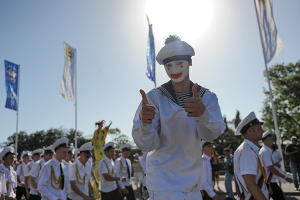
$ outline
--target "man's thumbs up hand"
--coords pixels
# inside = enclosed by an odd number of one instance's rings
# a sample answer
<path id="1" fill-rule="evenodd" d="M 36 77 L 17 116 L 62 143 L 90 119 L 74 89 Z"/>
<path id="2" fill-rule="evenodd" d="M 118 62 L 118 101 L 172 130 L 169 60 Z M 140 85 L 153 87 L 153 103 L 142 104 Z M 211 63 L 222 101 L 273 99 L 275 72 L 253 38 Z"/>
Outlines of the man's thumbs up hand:
<path id="1" fill-rule="evenodd" d="M 200 117 L 204 112 L 206 108 L 202 101 L 201 97 L 199 96 L 197 91 L 198 85 L 199 84 L 194 84 L 192 88 L 193 96 L 193 97 L 187 99 L 185 103 L 185 110 L 188 114 L 186 115 L 189 117 Z"/>
<path id="2" fill-rule="evenodd" d="M 153 105 L 149 104 L 149 102 L 145 93 L 142 89 L 140 89 L 140 93 L 142 97 L 142 110 L 140 114 L 141 120 L 143 124 L 151 124 L 153 119 L 154 119 L 156 113 L 155 112 L 155 107 Z"/>

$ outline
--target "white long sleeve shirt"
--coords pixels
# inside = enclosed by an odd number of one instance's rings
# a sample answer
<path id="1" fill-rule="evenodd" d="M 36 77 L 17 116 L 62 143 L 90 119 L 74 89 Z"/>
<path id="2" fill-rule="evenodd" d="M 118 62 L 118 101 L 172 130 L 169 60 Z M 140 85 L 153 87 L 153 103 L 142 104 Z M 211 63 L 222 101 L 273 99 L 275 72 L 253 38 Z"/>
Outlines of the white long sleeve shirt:
<path id="1" fill-rule="evenodd" d="M 211 158 L 205 154 L 203 154 L 202 157 L 203 160 L 202 165 L 202 169 L 200 185 L 200 190 L 205 190 L 210 197 L 213 198 L 216 194 L 214 190 L 214 184 L 212 178 L 212 171 L 211 160 L 210 162 Z"/>
<path id="2" fill-rule="evenodd" d="M 60 163 L 62 166 L 63 171 L 65 167 L 63 163 L 64 162 L 59 162 L 55 157 L 49 161 L 43 166 L 40 177 L 38 185 L 38 190 L 41 194 L 43 198 L 43 200 L 55 200 L 59 199 L 66 200 L 67 196 L 66 191 L 66 177 L 64 183 L 64 188 L 63 190 L 59 188 L 59 184 L 55 183 L 55 180 L 58 180 L 61 174 L 60 169 Z M 52 173 L 52 168 L 54 172 L 54 174 L 52 174 Z"/>
<path id="3" fill-rule="evenodd" d="M 130 172 L 130 176 L 132 175 L 132 171 L 131 162 L 129 159 L 125 159 L 122 155 L 120 158 L 115 161 L 115 166 L 116 176 L 122 179 L 123 176 L 124 178 L 125 176 L 126 180 L 125 182 L 119 181 L 119 183 L 122 189 L 126 188 L 124 187 L 127 186 L 131 186 L 131 177 L 128 177 L 127 167 L 126 162 L 127 160 L 129 170 Z"/>
<path id="4" fill-rule="evenodd" d="M 221 113 L 216 95 L 207 90 L 202 97 L 202 101 L 206 107 L 205 111 L 199 118 L 187 117 L 185 110 L 169 98 L 160 89 L 153 89 L 147 94 L 148 102 L 155 107 L 156 114 L 151 125 L 143 125 L 139 116 L 141 111 L 142 105 L 140 104 L 137 110 L 133 123 L 133 128 L 132 133 L 134 140 L 138 147 L 144 151 L 148 151 L 146 168 L 147 168 L 146 184 L 149 190 L 156 191 L 173 191 L 188 192 L 199 191 L 201 172 L 201 162 L 202 148 L 202 140 L 211 141 L 223 133 L 225 129 L 225 125 Z"/>

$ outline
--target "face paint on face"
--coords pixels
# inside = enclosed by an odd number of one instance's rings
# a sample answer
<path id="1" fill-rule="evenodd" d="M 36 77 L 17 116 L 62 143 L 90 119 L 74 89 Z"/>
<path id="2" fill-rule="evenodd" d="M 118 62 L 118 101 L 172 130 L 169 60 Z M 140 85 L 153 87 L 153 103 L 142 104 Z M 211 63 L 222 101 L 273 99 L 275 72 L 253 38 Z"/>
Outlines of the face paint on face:
<path id="1" fill-rule="evenodd" d="M 168 63 L 164 66 L 167 73 L 169 77 L 173 82 L 178 83 L 183 81 L 189 74 L 189 65 L 188 61 L 184 60 L 179 60 L 177 61 L 172 61 Z"/>

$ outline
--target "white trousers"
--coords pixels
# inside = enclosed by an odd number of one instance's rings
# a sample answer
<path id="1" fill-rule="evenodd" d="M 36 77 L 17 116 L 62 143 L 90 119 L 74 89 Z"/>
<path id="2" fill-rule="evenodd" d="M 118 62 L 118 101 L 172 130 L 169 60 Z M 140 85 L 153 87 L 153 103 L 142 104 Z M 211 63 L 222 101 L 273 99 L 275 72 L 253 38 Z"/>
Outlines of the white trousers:
<path id="1" fill-rule="evenodd" d="M 184 192 L 180 192 L 164 191 L 165 192 L 157 191 L 148 191 L 149 195 L 151 200 L 202 200 L 202 196 L 200 191 L 194 192 L 187 192 L 189 193 Z"/>
<path id="2" fill-rule="evenodd" d="M 134 173 L 134 181 L 136 186 L 138 186 L 138 183 L 139 185 L 143 183 L 144 175 L 142 172 L 136 172 L 138 173 Z"/>

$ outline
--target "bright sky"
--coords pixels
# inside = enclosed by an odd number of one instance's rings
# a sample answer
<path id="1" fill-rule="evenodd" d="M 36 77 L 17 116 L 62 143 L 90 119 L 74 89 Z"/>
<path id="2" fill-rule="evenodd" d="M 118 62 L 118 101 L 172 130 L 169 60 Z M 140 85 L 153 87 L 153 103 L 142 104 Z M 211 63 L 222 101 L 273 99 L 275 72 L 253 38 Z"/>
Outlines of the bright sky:
<path id="1" fill-rule="evenodd" d="M 131 138 L 132 120 L 141 98 L 138 89 L 149 91 L 155 86 L 146 78 L 146 48 L 148 29 L 145 14 L 146 9 L 153 24 L 156 52 L 162 47 L 165 37 L 170 34 L 177 34 L 184 40 L 192 45 L 196 52 L 190 72 L 191 80 L 209 89 L 217 94 L 223 115 L 229 119 L 233 118 L 237 108 L 241 111 L 242 117 L 254 110 L 260 117 L 264 97 L 263 89 L 267 84 L 263 76 L 264 63 L 253 1 L 219 0 L 198 0 L 198 4 L 191 0 L 178 0 L 173 4 L 164 3 L 167 0 L 153 0 L 148 6 L 145 0 L 46 0 L 42 1 L 34 0 L 20 1 L 16 0 L 2 1 L 0 3 L 0 25 L 1 29 L 0 40 L 0 142 L 4 142 L 16 129 L 16 112 L 4 108 L 6 96 L 4 81 L 4 58 L 21 65 L 19 129 L 28 133 L 51 128 L 74 128 L 74 104 L 59 97 L 59 89 L 63 71 L 64 58 L 63 40 L 77 49 L 78 77 L 78 128 L 86 136 L 91 136 L 95 128 L 94 122 L 102 119 L 114 121 L 112 127 L 117 127 Z M 278 30 L 285 45 L 285 50 L 269 64 L 295 62 L 300 59 L 300 22 L 300 0 L 277 1 L 274 4 L 274 14 Z M 157 84 L 161 85 L 169 80 L 162 66 L 157 65 Z"/>

